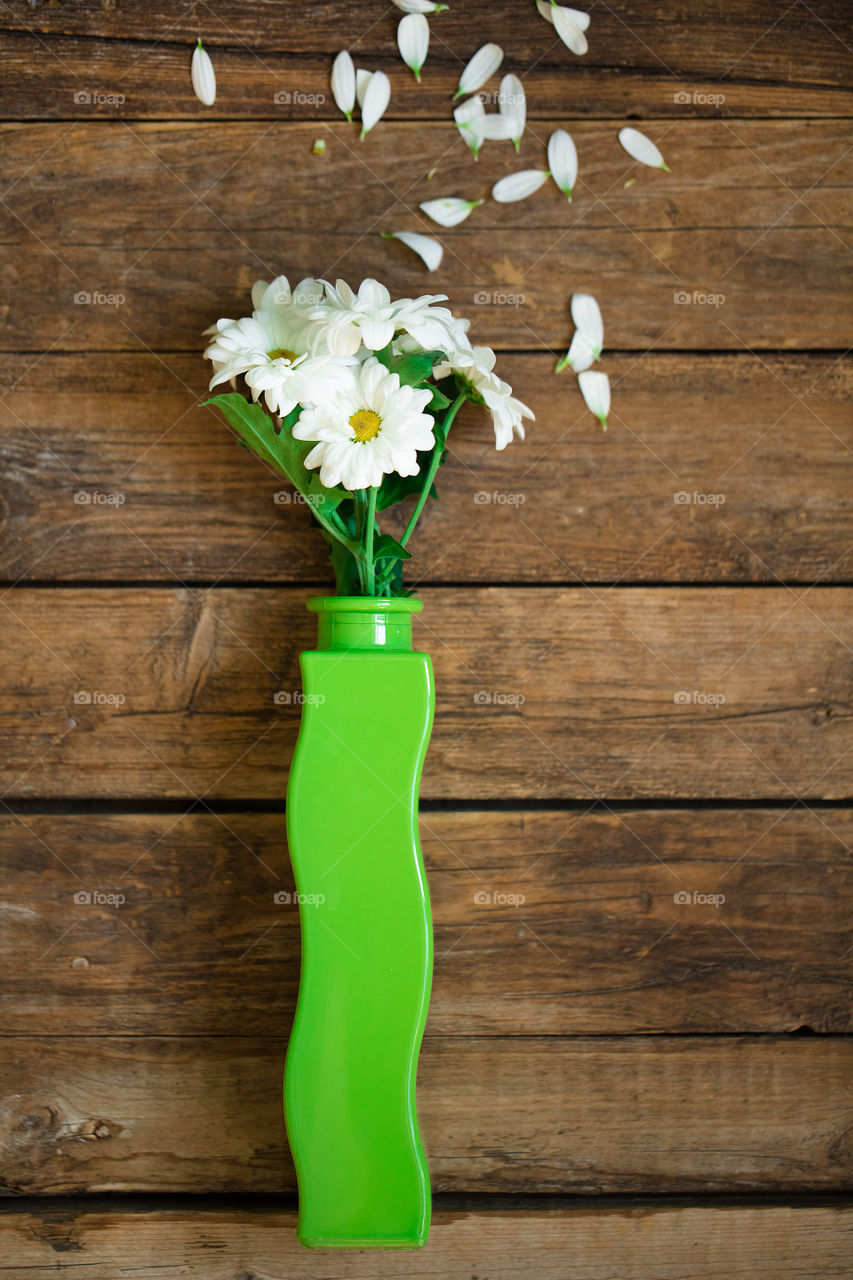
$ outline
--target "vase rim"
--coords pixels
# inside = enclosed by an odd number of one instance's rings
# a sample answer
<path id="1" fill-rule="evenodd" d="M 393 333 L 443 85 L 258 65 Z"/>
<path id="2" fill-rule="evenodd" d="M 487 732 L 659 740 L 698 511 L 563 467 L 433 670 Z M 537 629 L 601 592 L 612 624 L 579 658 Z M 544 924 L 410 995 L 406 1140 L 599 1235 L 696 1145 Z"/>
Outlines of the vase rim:
<path id="1" fill-rule="evenodd" d="M 347 597 L 327 596 L 310 598 L 306 603 L 309 611 L 317 613 L 344 612 L 358 613 L 389 614 L 395 613 L 412 614 L 422 611 L 423 601 L 409 597 L 365 597 L 353 596 Z"/>

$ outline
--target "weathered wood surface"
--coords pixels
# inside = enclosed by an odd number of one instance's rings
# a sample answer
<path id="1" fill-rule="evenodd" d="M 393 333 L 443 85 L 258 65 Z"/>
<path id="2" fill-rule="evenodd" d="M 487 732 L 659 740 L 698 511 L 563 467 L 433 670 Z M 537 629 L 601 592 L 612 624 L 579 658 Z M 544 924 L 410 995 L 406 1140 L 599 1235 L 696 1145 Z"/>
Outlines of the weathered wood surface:
<path id="1" fill-rule="evenodd" d="M 566 1033 L 847 1031 L 851 1026 L 849 994 L 853 965 L 849 911 L 853 822 L 850 810 L 793 810 L 423 813 L 421 835 L 433 906 L 436 966 L 428 1027 L 429 1035 Z M 195 813 L 186 816 L 26 814 L 0 817 L 0 863 L 4 885 L 0 1030 L 7 1033 L 88 1034 L 98 1032 L 259 1036 L 290 1025 L 300 970 L 298 915 L 281 814 Z"/>
<path id="2" fill-rule="evenodd" d="M 434 656 L 438 713 L 420 792 L 425 798 L 476 799 L 690 797 L 840 798 L 849 791 L 851 612 L 843 588 L 688 589 L 427 589 L 416 641 Z M 4 595 L 5 645 L 2 700 L 3 784 L 10 796 L 160 796 L 280 800 L 299 723 L 298 652 L 314 643 L 314 621 L 305 610 L 305 589 L 17 589 Z"/>
<path id="3" fill-rule="evenodd" d="M 348 46 L 360 65 L 383 65 L 396 72 L 394 110 L 415 112 L 428 93 L 450 92 L 464 63 L 484 40 L 497 41 L 506 51 L 505 69 L 526 73 L 533 84 L 544 71 L 561 77 L 561 102 L 572 92 L 572 80 L 582 79 L 603 94 L 609 81 L 626 75 L 651 79 L 650 89 L 669 99 L 692 76 L 724 93 L 732 86 L 776 90 L 775 103 L 794 114 L 803 90 L 843 89 L 850 80 L 846 49 L 850 24 L 838 4 L 825 0 L 784 9 L 768 2 L 713 0 L 687 9 L 671 0 L 650 8 L 638 0 L 617 7 L 593 6 L 588 55 L 576 59 L 555 38 L 553 30 L 527 5 L 521 12 L 511 0 L 453 5 L 434 19 L 432 44 L 421 96 L 396 55 L 395 34 L 399 13 L 389 5 L 355 6 L 329 0 L 306 9 L 273 3 L 247 5 L 234 0 L 200 12 L 179 9 L 164 0 L 116 5 L 90 0 L 65 6 L 11 0 L 3 9 L 0 29 L 17 33 L 18 56 L 29 70 L 45 59 L 62 64 L 71 50 L 71 67 L 86 84 L 92 79 L 92 64 L 85 70 L 73 56 L 80 42 L 54 38 L 42 43 L 37 37 L 86 37 L 95 69 L 107 58 L 103 89 L 145 95 L 147 81 L 162 84 L 170 111 L 186 103 L 189 51 L 200 33 L 220 68 L 218 109 L 234 110 L 250 85 L 278 88 L 284 54 L 309 76 L 321 56 L 327 69 L 336 49 Z M 325 76 L 300 82 L 307 91 L 327 84 Z M 112 82 L 113 67 L 123 83 Z"/>
<path id="4" fill-rule="evenodd" d="M 425 1040 L 419 1065 L 419 1111 L 430 1161 L 433 1191 L 627 1192 L 656 1193 L 851 1187 L 853 1044 L 849 1038 L 701 1037 L 592 1038 L 462 1037 Z M 257 1037 L 16 1037 L 3 1042 L 4 1101 L 1 1118 L 3 1186 L 11 1194 L 104 1191 L 279 1193 L 296 1185 L 285 1139 L 280 1092 L 286 1039 L 269 1034 Z"/>
<path id="5" fill-rule="evenodd" d="M 461 226 L 440 235 L 447 249 L 442 267 L 433 274 L 403 245 L 382 239 L 379 232 L 427 226 L 416 205 L 459 184 L 469 195 L 487 195 L 494 180 L 520 164 L 509 144 L 493 144 L 477 166 L 453 126 L 390 123 L 356 151 L 337 125 L 326 156 L 310 155 L 315 126 L 287 125 L 275 139 L 276 164 L 264 163 L 275 124 L 67 124 L 3 126 L 6 190 L 0 212 L 0 239 L 9 257 L 7 305 L 0 314 L 0 347 L 30 351 L 35 343 L 59 350 L 198 350 L 201 332 L 219 315 L 244 313 L 251 281 L 280 273 L 382 278 L 397 295 L 446 290 L 456 311 L 473 316 L 493 347 L 563 350 L 570 336 L 568 300 L 572 290 L 593 291 L 603 306 L 610 350 L 834 348 L 853 308 L 843 193 L 851 185 L 848 139 L 838 122 L 804 122 L 793 138 L 788 125 L 689 121 L 650 130 L 663 143 L 674 173 L 638 169 L 618 147 L 616 121 L 579 126 L 582 187 L 570 205 L 552 183 L 529 201 L 507 206 L 488 201 Z M 547 122 L 524 143 L 527 164 L 543 164 Z M 430 183 L 425 174 L 437 162 L 440 171 Z"/>
<path id="6" fill-rule="evenodd" d="M 599 1280 L 617 1273 L 621 1280 L 695 1280 L 696 1276 L 728 1278 L 741 1275 L 748 1258 L 750 1280 L 790 1280 L 793 1267 L 799 1280 L 835 1280 L 849 1275 L 851 1210 L 831 1207 L 662 1207 L 628 1204 L 594 1206 L 582 1201 L 577 1207 L 553 1209 L 539 1206 L 529 1211 L 440 1208 L 434 1211 L 428 1248 L 415 1253 L 335 1252 L 334 1274 L 344 1280 L 435 1280 L 470 1280 L 474 1275 L 496 1280 L 513 1280 L 531 1270 L 538 1280 L 565 1280 L 569 1264 L 572 1280 Z M 0 1273 L 9 1280 L 29 1280 L 43 1272 L 76 1278 L 94 1269 L 99 1280 L 126 1280 L 129 1259 L 146 1276 L 179 1274 L 192 1280 L 239 1280 L 244 1276 L 285 1277 L 289 1280 L 327 1280 L 331 1254 L 306 1251 L 296 1243 L 296 1215 L 292 1210 L 263 1207 L 213 1210 L 203 1207 L 148 1210 L 102 1205 L 88 1209 L 72 1202 L 65 1207 L 52 1204 L 40 1210 L 10 1208 L 0 1215 L 0 1240 L 5 1256 Z"/>
<path id="7" fill-rule="evenodd" d="M 615 377 L 614 410 L 606 435 L 586 410 L 570 374 L 553 377 L 551 356 L 503 356 L 500 369 L 537 415 L 526 442 L 497 454 L 489 416 L 472 408 L 459 417 L 439 483 L 441 501 L 429 506 L 414 542 L 416 570 L 425 580 L 489 582 L 846 580 L 853 566 L 853 431 L 850 370 L 833 355 L 696 356 L 651 354 L 640 360 L 624 354 L 608 360 Z M 110 357 L 107 376 L 101 361 L 82 355 L 8 356 L 0 373 L 0 437 L 6 465 L 0 480 L 0 562 L 7 580 L 325 581 L 330 575 L 326 544 L 285 483 L 236 446 L 216 411 L 195 407 L 206 395 L 207 366 L 197 355 L 130 353 Z"/>

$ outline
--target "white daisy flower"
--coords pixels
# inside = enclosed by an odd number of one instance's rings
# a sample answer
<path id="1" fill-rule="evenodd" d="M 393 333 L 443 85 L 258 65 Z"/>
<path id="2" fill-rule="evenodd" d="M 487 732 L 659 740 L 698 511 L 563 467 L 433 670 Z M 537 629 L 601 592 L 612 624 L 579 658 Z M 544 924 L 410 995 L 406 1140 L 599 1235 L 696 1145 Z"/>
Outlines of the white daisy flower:
<path id="1" fill-rule="evenodd" d="M 408 13 L 398 23 L 397 38 L 398 48 L 403 61 L 413 72 L 417 81 L 421 79 L 420 72 L 426 60 L 429 46 L 429 25 L 426 17 L 419 13 Z"/>
<path id="2" fill-rule="evenodd" d="M 571 202 L 572 191 L 577 179 L 578 164 L 576 147 L 570 135 L 565 130 L 557 129 L 549 137 L 547 152 L 549 169 L 552 177 L 560 189 Z"/>
<path id="3" fill-rule="evenodd" d="M 514 433 L 524 439 L 523 418 L 536 419 L 533 410 L 513 396 L 511 386 L 502 380 L 493 372 L 496 359 L 494 351 L 486 347 L 473 347 L 469 346 L 455 349 L 449 356 L 447 361 L 436 365 L 433 372 L 434 379 L 438 380 L 452 373 L 466 384 L 466 388 L 474 401 L 485 405 L 491 411 L 496 440 L 496 450 L 502 450 L 512 441 Z"/>
<path id="4" fill-rule="evenodd" d="M 520 151 L 520 141 L 523 134 L 526 122 L 526 100 L 523 86 L 518 76 L 511 74 L 504 76 L 500 84 L 498 102 L 500 115 L 513 121 L 513 131 L 512 138 L 516 151 Z"/>
<path id="5" fill-rule="evenodd" d="M 425 14 L 438 12 L 447 10 L 448 6 L 445 4 L 432 2 L 433 0 L 392 0 L 396 7 L 405 13 L 410 14 Z"/>
<path id="6" fill-rule="evenodd" d="M 195 95 L 205 106 L 213 106 L 216 96 L 216 81 L 215 72 L 211 59 L 203 47 L 200 37 L 193 52 L 191 67 L 191 83 Z"/>
<path id="7" fill-rule="evenodd" d="M 610 383 L 606 373 L 589 370 L 578 374 L 578 383 L 586 404 L 591 411 L 599 420 L 603 429 L 607 430 L 607 419 L 610 409 Z"/>
<path id="8" fill-rule="evenodd" d="M 641 163 L 650 167 L 657 167 L 669 172 L 668 168 L 659 149 L 646 135 L 631 127 L 621 129 L 618 136 L 620 144 L 632 158 Z"/>
<path id="9" fill-rule="evenodd" d="M 435 271 L 440 264 L 443 256 L 443 246 L 434 238 L 420 233 L 406 232 L 394 232 L 390 233 L 382 233 L 384 238 L 393 238 L 398 240 L 420 256 L 429 271 Z"/>
<path id="10" fill-rule="evenodd" d="M 527 198 L 536 191 L 546 182 L 549 175 L 547 170 L 525 170 L 508 175 L 494 184 L 491 194 L 494 200 L 501 203 L 515 202 Z"/>
<path id="11" fill-rule="evenodd" d="M 588 14 L 573 8 L 568 8 L 564 6 L 565 11 L 580 29 L 582 31 L 586 31 L 590 23 L 590 17 Z M 555 0 L 536 0 L 538 10 L 541 16 L 553 25 L 552 9 L 556 7 Z"/>
<path id="12" fill-rule="evenodd" d="M 577 11 L 551 3 L 551 18 L 557 35 L 570 51 L 580 57 L 588 51 L 588 43 L 582 27 L 578 24 L 574 15 Z"/>
<path id="13" fill-rule="evenodd" d="M 322 281 L 311 278 L 304 278 L 292 291 L 287 276 L 281 275 L 268 284 L 263 281 L 256 281 L 252 288 L 251 296 L 254 310 L 286 313 L 292 308 L 301 308 L 305 309 L 319 305 L 325 296 Z"/>
<path id="14" fill-rule="evenodd" d="M 406 476 L 418 474 L 417 452 L 434 448 L 433 419 L 424 411 L 431 398 L 431 390 L 401 386 L 398 375 L 390 372 L 375 358 L 371 358 L 350 373 L 346 386 L 326 403 L 304 411 L 293 429 L 294 439 L 318 442 L 305 459 L 305 466 L 320 469 L 320 482 L 327 487 L 341 485 L 350 491 L 378 486 L 384 475 L 393 472 Z"/>
<path id="15" fill-rule="evenodd" d="M 483 203 L 483 199 L 475 200 L 467 200 L 456 197 L 446 197 L 420 203 L 419 208 L 431 219 L 442 226 L 451 227 L 458 225 L 466 219 L 474 209 Z"/>
<path id="16" fill-rule="evenodd" d="M 331 74 L 331 89 L 336 104 L 347 120 L 351 121 L 356 98 L 356 86 L 354 66 L 349 52 L 344 50 L 338 53 L 334 61 Z"/>
<path id="17" fill-rule="evenodd" d="M 480 48 L 470 60 L 462 72 L 454 98 L 474 93 L 484 85 L 498 70 L 503 60 L 503 50 L 497 44 L 487 43 Z"/>
<path id="18" fill-rule="evenodd" d="M 362 106 L 362 127 L 360 135 L 360 141 L 378 123 L 388 106 L 390 99 L 390 82 L 387 75 L 381 71 L 376 71 L 371 76 L 366 86 Z"/>

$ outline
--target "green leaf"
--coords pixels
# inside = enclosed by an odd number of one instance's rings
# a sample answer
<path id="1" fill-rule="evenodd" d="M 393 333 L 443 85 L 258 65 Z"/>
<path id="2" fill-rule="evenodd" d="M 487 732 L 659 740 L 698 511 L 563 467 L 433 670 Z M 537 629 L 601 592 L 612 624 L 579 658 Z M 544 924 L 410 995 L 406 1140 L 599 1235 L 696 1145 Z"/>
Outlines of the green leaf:
<path id="1" fill-rule="evenodd" d="M 411 558 L 410 553 L 394 538 L 388 534 L 382 534 L 375 543 L 373 555 L 374 562 L 385 559 L 405 560 Z"/>
<path id="2" fill-rule="evenodd" d="M 377 495 L 377 511 L 383 511 L 410 496 L 420 494 L 424 480 L 424 476 L 429 467 L 432 451 L 422 451 L 417 454 L 419 471 L 415 476 L 401 476 L 393 472 L 385 475 Z M 437 498 L 437 493 L 433 484 L 429 497 Z"/>
<path id="3" fill-rule="evenodd" d="M 341 596 L 356 596 L 361 594 L 362 590 L 357 561 L 348 548 L 337 538 L 323 528 L 322 532 L 329 546 L 331 563 L 335 574 L 336 586 L 336 595 Z"/>
<path id="4" fill-rule="evenodd" d="M 288 480 L 304 498 L 319 522 L 336 537 L 342 537 L 335 516 L 336 509 L 351 495 L 343 487 L 329 488 L 321 484 L 318 473 L 305 467 L 304 459 L 313 447 L 312 442 L 295 440 L 292 434 L 292 427 L 299 417 L 299 410 L 295 409 L 284 420 L 280 432 L 260 404 L 250 402 L 237 392 L 217 396 L 203 403 L 218 408 L 238 435 L 239 440 Z"/>
<path id="5" fill-rule="evenodd" d="M 432 387 L 433 394 L 431 400 L 427 406 L 427 410 L 437 412 L 448 407 L 451 403 L 451 399 L 435 386 Z"/>

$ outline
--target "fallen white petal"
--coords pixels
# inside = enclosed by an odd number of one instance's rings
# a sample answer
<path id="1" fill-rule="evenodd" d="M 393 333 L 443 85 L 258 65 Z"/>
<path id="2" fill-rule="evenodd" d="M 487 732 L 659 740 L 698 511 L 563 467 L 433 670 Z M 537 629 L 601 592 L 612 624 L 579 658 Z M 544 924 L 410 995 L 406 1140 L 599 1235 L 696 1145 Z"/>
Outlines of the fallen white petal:
<path id="1" fill-rule="evenodd" d="M 590 410 L 601 422 L 602 427 L 606 430 L 607 419 L 610 409 L 610 386 L 607 374 L 592 370 L 579 373 L 578 378 L 578 383 L 586 404 Z"/>
<path id="2" fill-rule="evenodd" d="M 358 105 L 360 109 L 363 107 L 364 95 L 368 84 L 373 73 L 364 69 L 358 69 L 356 72 L 356 96 Z"/>
<path id="3" fill-rule="evenodd" d="M 519 143 L 524 131 L 526 120 L 526 100 L 523 86 L 517 75 L 507 74 L 501 81 L 498 100 L 500 114 L 513 122 L 514 130 L 512 137 L 516 150 L 519 151 Z"/>
<path id="4" fill-rule="evenodd" d="M 550 134 L 547 151 L 548 163 L 552 178 L 570 201 L 573 189 L 577 179 L 578 163 L 576 147 L 570 135 L 565 130 L 559 129 Z"/>
<path id="5" fill-rule="evenodd" d="M 482 204 L 482 200 L 471 201 L 456 197 L 446 197 L 424 202 L 419 205 L 420 209 L 432 220 L 445 227 L 452 227 L 458 225 L 468 217 L 474 208 Z"/>
<path id="6" fill-rule="evenodd" d="M 497 72 L 503 60 L 503 51 L 497 44 L 487 43 L 480 48 L 470 60 L 462 72 L 455 97 L 457 98 L 465 94 L 476 92 L 493 75 Z"/>
<path id="7" fill-rule="evenodd" d="M 476 96 L 466 100 L 454 109 L 454 119 L 461 135 L 468 146 L 474 153 L 476 159 L 483 140 L 479 133 L 471 127 L 474 122 L 485 115 L 485 110 L 481 99 Z"/>
<path id="8" fill-rule="evenodd" d="M 420 71 L 427 58 L 430 34 L 428 20 L 420 13 L 409 13 L 399 21 L 397 33 L 397 43 L 403 62 L 414 72 L 416 80 L 420 81 Z"/>
<path id="9" fill-rule="evenodd" d="M 572 15 L 577 12 L 557 5 L 552 5 L 552 19 L 555 30 L 560 39 L 570 51 L 580 56 L 586 53 L 588 49 L 588 43 L 583 30 L 577 23 Z"/>
<path id="10" fill-rule="evenodd" d="M 571 313 L 573 321 L 578 331 L 583 334 L 593 348 L 596 360 L 600 357 L 603 346 L 603 322 L 599 305 L 593 296 L 585 293 L 577 293 L 572 295 L 571 302 Z"/>
<path id="11" fill-rule="evenodd" d="M 669 171 L 659 149 L 646 135 L 631 127 L 625 127 L 619 131 L 619 141 L 622 146 L 631 157 L 641 163 L 650 167 L 656 167 Z"/>
<path id="12" fill-rule="evenodd" d="M 590 23 L 590 16 L 576 9 L 570 8 L 563 6 L 566 11 L 581 31 L 586 31 Z M 552 9 L 557 6 L 552 4 L 550 0 L 537 0 L 537 7 L 540 15 L 553 25 Z"/>
<path id="13" fill-rule="evenodd" d="M 362 109 L 362 121 L 361 140 L 375 126 L 386 110 L 390 100 L 390 82 L 386 74 L 381 71 L 376 71 L 372 75 L 366 87 Z"/>
<path id="14" fill-rule="evenodd" d="M 595 351 L 586 336 L 578 330 L 573 336 L 568 352 L 558 362 L 554 371 L 558 373 L 568 366 L 577 374 L 589 368 L 597 358 Z"/>
<path id="15" fill-rule="evenodd" d="M 429 271 L 435 271 L 440 264 L 443 254 L 443 246 L 436 240 L 431 237 L 419 233 L 405 232 L 396 232 L 394 233 L 383 233 L 384 238 L 393 238 L 400 241 L 420 256 Z"/>
<path id="16" fill-rule="evenodd" d="M 334 61 L 331 74 L 331 86 L 333 97 L 338 108 L 350 122 L 356 99 L 356 83 L 354 67 L 350 54 L 345 50 L 338 53 Z"/>
<path id="17" fill-rule="evenodd" d="M 525 170 L 508 175 L 494 184 L 491 194 L 494 200 L 501 203 L 518 201 L 526 198 L 539 189 L 546 181 L 548 177 L 548 172 L 544 170 Z"/>
<path id="18" fill-rule="evenodd" d="M 211 59 L 202 46 L 200 37 L 193 53 L 191 65 L 191 82 L 196 97 L 206 106 L 211 106 L 215 103 L 216 91 L 216 80 L 214 68 Z"/>
<path id="19" fill-rule="evenodd" d="M 509 117 L 496 113 L 489 113 L 475 119 L 472 123 L 472 127 L 482 140 L 514 140 L 516 126 L 515 122 Z"/>
<path id="20" fill-rule="evenodd" d="M 449 7 L 446 4 L 436 3 L 432 0 L 392 0 L 397 8 L 407 14 L 424 14 L 438 12 L 445 10 Z"/>

